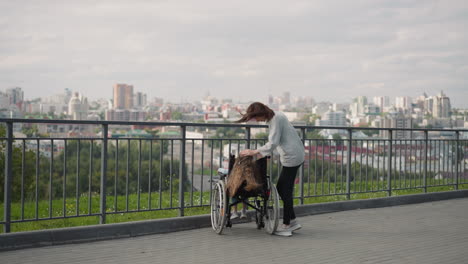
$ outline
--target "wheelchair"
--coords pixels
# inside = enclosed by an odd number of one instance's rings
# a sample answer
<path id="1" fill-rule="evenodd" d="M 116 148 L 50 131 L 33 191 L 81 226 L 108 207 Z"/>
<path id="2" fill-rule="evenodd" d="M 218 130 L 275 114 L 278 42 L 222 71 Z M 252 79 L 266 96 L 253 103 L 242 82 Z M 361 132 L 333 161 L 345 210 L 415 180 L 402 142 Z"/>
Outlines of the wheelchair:
<path id="1" fill-rule="evenodd" d="M 230 156 L 229 166 L 229 170 L 219 168 L 218 173 L 220 179 L 213 183 L 212 187 L 211 206 L 211 222 L 213 230 L 218 234 L 222 234 L 223 229 L 232 227 L 231 214 L 231 207 L 243 202 L 250 208 L 255 209 L 255 221 L 258 230 L 264 228 L 268 234 L 272 234 L 277 230 L 279 219 L 279 196 L 276 187 L 272 184 L 270 176 L 266 174 L 267 162 L 267 157 L 256 160 L 256 166 L 260 168 L 263 182 L 261 188 L 249 192 L 241 187 L 233 197 L 235 201 L 231 202 L 226 186 L 227 179 L 234 163 L 234 156 Z"/>

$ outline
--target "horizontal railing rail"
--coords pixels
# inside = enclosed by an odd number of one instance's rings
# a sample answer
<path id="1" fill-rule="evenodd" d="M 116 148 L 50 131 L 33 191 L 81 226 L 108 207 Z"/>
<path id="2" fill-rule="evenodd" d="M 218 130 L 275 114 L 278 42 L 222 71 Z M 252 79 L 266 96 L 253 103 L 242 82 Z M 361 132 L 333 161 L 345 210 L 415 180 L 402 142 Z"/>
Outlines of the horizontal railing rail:
<path id="1" fill-rule="evenodd" d="M 24 119 L 0 119 L 5 128 L 5 135 L 0 135 L 0 154 L 3 159 L 0 179 L 3 184 L 0 225 L 5 233 L 11 232 L 11 225 L 17 223 L 96 216 L 101 224 L 105 224 L 107 216 L 131 213 L 175 210 L 179 216 L 184 216 L 188 208 L 209 208 L 211 196 L 211 183 L 216 177 L 218 168 L 226 167 L 229 156 L 247 148 L 256 148 L 266 143 L 266 138 L 252 138 L 252 129 L 268 127 L 260 124 L 226 124 L 171 122 L 137 122 Z M 456 190 L 462 184 L 468 184 L 468 141 L 461 136 L 468 131 L 464 129 L 415 129 L 320 126 L 295 126 L 303 142 L 306 157 L 295 184 L 295 198 L 301 205 L 319 197 L 342 196 L 350 200 L 352 195 L 382 192 L 389 196 L 405 191 L 426 191 L 433 187 L 450 187 Z M 15 137 L 13 133 L 17 124 L 28 125 L 60 124 L 82 126 L 98 126 L 101 136 L 84 137 L 79 135 L 53 136 Z M 119 137 L 108 136 L 111 130 L 125 130 L 127 126 L 177 128 L 173 137 L 137 137 L 126 135 Z M 276 183 L 281 171 L 280 158 L 272 153 L 268 167 L 268 172 Z M 340 130 L 341 136 L 333 138 L 309 138 L 308 133 L 316 130 Z M 198 138 L 188 136 L 187 130 L 212 130 L 210 138 Z M 358 131 L 368 131 L 381 133 L 382 137 L 359 137 L 353 133 Z M 212 133 L 221 128 L 236 131 L 228 135 Z M 432 136 L 436 132 L 449 132 L 451 136 Z M 411 132 L 409 136 L 397 131 Z"/>

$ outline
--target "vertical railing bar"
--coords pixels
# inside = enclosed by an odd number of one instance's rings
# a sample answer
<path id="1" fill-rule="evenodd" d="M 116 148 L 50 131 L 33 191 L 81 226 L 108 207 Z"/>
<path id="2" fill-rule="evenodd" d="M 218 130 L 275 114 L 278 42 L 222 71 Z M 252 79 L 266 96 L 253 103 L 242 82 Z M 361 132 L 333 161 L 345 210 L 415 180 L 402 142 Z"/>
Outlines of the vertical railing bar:
<path id="1" fill-rule="evenodd" d="M 363 161 L 362 163 L 363 159 L 362 155 L 363 153 L 363 140 L 360 140 L 360 151 L 359 149 L 360 155 L 360 167 L 359 165 L 360 171 L 360 178 L 359 191 L 361 192 L 363 188 L 362 189 L 363 185 L 362 183 L 363 181 L 363 177 L 362 173 Z"/>
<path id="2" fill-rule="evenodd" d="M 75 211 L 76 216 L 79 216 L 80 198 L 80 186 L 79 182 L 80 178 L 79 173 L 80 175 L 80 163 L 79 165 L 80 159 L 80 154 L 81 142 L 78 138 L 77 140 L 77 154 L 76 173 L 75 185 L 76 191 L 76 195 L 75 193 L 76 199 L 75 203 L 76 205 L 76 213 Z"/>
<path id="3" fill-rule="evenodd" d="M 213 181 L 213 161 L 214 149 L 213 151 L 214 144 L 214 140 L 212 139 L 208 142 L 211 142 L 210 158 L 210 183 L 214 182 Z M 210 188 L 210 205 L 212 202 L 212 192 L 213 188 Z"/>
<path id="4" fill-rule="evenodd" d="M 92 139 L 90 142 L 90 154 L 89 159 L 90 157 L 89 164 L 89 173 L 88 194 L 88 214 L 91 214 L 92 212 L 92 182 L 93 164 L 93 145 L 94 143 Z"/>
<path id="5" fill-rule="evenodd" d="M 357 182 L 357 170 L 356 173 L 353 173 L 353 186 L 354 186 L 353 189 L 354 192 L 358 192 L 358 190 L 356 186 Z M 354 155 L 354 164 L 357 164 L 357 150 L 356 148 L 356 153 Z M 355 140 L 355 143 L 357 149 L 357 146 L 358 140 Z M 351 147 L 351 153 L 353 153 L 352 150 L 352 144 Z M 354 171 L 353 170 L 351 170 L 352 172 Z M 352 169 L 352 167 L 350 168 Z"/>
<path id="6" fill-rule="evenodd" d="M 338 143 L 341 140 L 337 139 L 339 140 L 336 140 L 335 145 L 335 149 L 334 153 L 335 151 L 334 168 L 334 194 L 336 194 L 337 188 L 337 159 Z"/>
<path id="7" fill-rule="evenodd" d="M 341 164 L 340 177 L 341 178 L 340 181 L 341 181 L 340 185 L 341 193 L 343 193 L 344 180 L 344 176 L 343 172 L 344 168 L 344 152 L 345 142 L 346 141 L 342 140 L 341 145 L 341 159 L 340 166 Z"/>
<path id="8" fill-rule="evenodd" d="M 195 146 L 195 142 L 192 138 L 192 145 L 191 162 L 191 181 L 190 186 L 191 184 L 190 193 L 190 204 L 191 206 L 195 205 L 193 203 L 194 199 L 193 195 L 194 189 L 194 157 L 195 151 L 194 153 Z M 201 193 L 201 190 L 200 191 Z"/>
<path id="9" fill-rule="evenodd" d="M 152 205 L 151 200 L 152 199 L 151 194 L 151 190 L 152 184 L 151 186 L 152 180 L 152 164 L 153 146 L 153 139 L 150 139 L 150 149 L 149 156 L 148 179 L 148 209 L 150 210 L 152 209 Z"/>
<path id="10" fill-rule="evenodd" d="M 382 190 L 380 188 L 380 155 L 377 155 L 377 180 L 376 178 L 377 185 L 376 183 L 377 187 L 377 191 L 378 191 Z M 380 154 L 380 152 L 381 146 L 380 141 L 377 141 L 378 150 L 378 154 Z"/>
<path id="11" fill-rule="evenodd" d="M 373 183 L 374 185 L 375 171 L 374 165 L 375 157 L 375 152 L 376 154 L 375 147 L 375 140 L 372 140 L 372 169 L 371 186 L 371 191 L 374 191 L 374 187 Z"/>
<path id="12" fill-rule="evenodd" d="M 300 190 L 300 203 L 301 205 L 304 204 L 304 161 L 303 164 L 301 166 L 299 178 Z M 302 138 L 303 151 L 304 151 L 306 136 L 306 132 L 305 128 L 301 128 Z"/>
<path id="13" fill-rule="evenodd" d="M 64 139 L 64 153 L 63 174 L 63 213 L 63 217 L 66 217 L 67 210 L 66 205 L 66 196 L 67 174 L 67 139 Z"/>
<path id="14" fill-rule="evenodd" d="M 119 155 L 119 148 L 118 139 L 116 139 L 116 144 L 115 151 L 116 149 L 115 158 L 115 168 L 114 187 L 114 212 L 117 212 L 118 205 L 117 200 L 118 200 L 117 191 L 118 173 Z"/>
<path id="15" fill-rule="evenodd" d="M 459 188 L 459 168 L 458 161 L 460 157 L 459 149 L 460 147 L 459 142 L 460 144 L 460 132 L 458 131 L 456 131 L 456 166 L 455 183 L 455 190 L 458 190 Z"/>
<path id="16" fill-rule="evenodd" d="M 324 169 L 325 165 L 324 162 L 325 158 L 324 156 L 325 150 L 324 146 L 325 142 L 325 140 L 321 140 L 322 146 L 322 150 L 321 148 L 322 153 L 321 166 L 321 184 L 322 182 L 321 190 L 321 194 L 324 195 L 324 175 L 325 177 Z"/>
<path id="17" fill-rule="evenodd" d="M 400 187 L 401 189 L 402 175 L 403 177 L 404 183 L 403 185 L 406 190 L 407 185 L 406 184 L 406 179 L 403 175 L 402 168 L 402 149 L 403 143 L 401 139 L 400 138 L 399 155 L 399 175 Z"/>
<path id="18" fill-rule="evenodd" d="M 317 195 L 317 183 L 318 170 L 317 165 L 318 149 L 318 141 L 319 140 L 315 139 L 315 156 L 314 158 L 315 166 L 314 170 L 315 169 L 314 186 L 314 195 Z"/>
<path id="19" fill-rule="evenodd" d="M 185 187 L 185 177 L 184 177 L 186 170 L 185 166 L 186 148 L 186 126 L 181 126 L 181 134 L 180 151 L 179 172 L 179 216 L 184 216 L 185 198 L 184 185 Z M 193 185 L 193 180 L 191 184 Z"/>
<path id="20" fill-rule="evenodd" d="M 413 163 L 413 155 L 416 156 L 416 150 L 413 145 L 413 140 L 410 139 L 411 154 L 410 155 L 411 158 L 410 173 L 412 173 L 414 178 L 414 186 L 418 186 L 418 178 L 416 176 L 416 163 Z M 412 150 L 414 149 L 414 151 Z"/>
<path id="21" fill-rule="evenodd" d="M 422 161 L 423 154 L 423 143 L 424 142 L 420 141 L 420 145 L 419 156 L 420 154 L 419 162 L 420 160 L 419 165 L 419 186 L 422 186 L 423 184 L 423 175 L 422 177 L 423 167 L 422 168 L 423 160 Z"/>
<path id="22" fill-rule="evenodd" d="M 224 156 L 223 155 L 223 141 L 224 140 L 220 139 L 219 144 L 220 144 L 219 151 L 219 167 L 217 168 L 222 168 L 222 164 Z"/>
<path id="23" fill-rule="evenodd" d="M 100 224 L 105 224 L 106 222 L 106 194 L 107 172 L 107 161 L 108 157 L 107 153 L 108 149 L 108 125 L 103 123 L 102 128 L 102 133 L 103 137 L 102 141 L 101 160 L 101 165 L 100 198 Z"/>
<path id="24" fill-rule="evenodd" d="M 413 140 L 409 139 L 407 145 L 409 149 L 409 174 L 414 180 L 414 187 L 417 188 L 417 180 L 416 175 L 412 173 L 412 158 L 413 150 L 412 141 Z"/>
<path id="25" fill-rule="evenodd" d="M 39 216 L 38 218 L 39 198 L 39 182 L 40 166 L 39 168 L 40 162 L 40 141 L 41 140 L 37 139 L 36 160 L 36 173 L 35 197 L 35 219 L 38 220 Z"/>
<path id="26" fill-rule="evenodd" d="M 422 181 L 421 170 L 421 165 L 419 165 L 420 167 L 418 175 L 419 181 L 418 185 L 420 186 L 424 183 Z M 418 163 L 421 164 L 421 162 Z M 422 142 L 421 143 L 422 145 Z"/>
<path id="27" fill-rule="evenodd" d="M 454 153 L 452 150 L 452 162 L 450 169 L 449 176 L 450 174 L 453 178 L 456 173 L 456 167 L 458 163 L 457 161 L 458 157 L 457 154 L 457 150 L 455 149 Z M 452 149 L 455 147 L 456 149 L 456 143 L 457 145 L 456 141 L 450 140 L 451 141 Z M 432 184 L 429 185 L 435 185 L 435 180 L 433 176 Z M 454 145 L 453 147 L 453 143 L 455 143 L 455 146 Z M 429 172 L 431 171 L 429 168 Z M 431 156 L 431 154 L 428 155 Z"/>
<path id="28" fill-rule="evenodd" d="M 308 183 L 308 196 L 310 196 L 311 190 L 310 191 L 311 177 L 311 149 L 312 151 L 311 145 L 311 141 L 312 140 L 308 139 Z"/>
<path id="29" fill-rule="evenodd" d="M 328 158 L 327 167 L 328 186 L 328 194 L 332 193 L 331 192 L 331 183 L 330 179 L 331 179 L 330 175 L 331 167 L 331 151 L 332 139 L 328 140 L 329 148 Z"/>
<path id="30" fill-rule="evenodd" d="M 11 230 L 11 197 L 13 174 L 13 141 L 14 136 L 13 133 L 13 122 L 6 122 L 6 132 L 7 140 L 5 154 L 5 161 L 4 166 L 5 164 L 4 193 L 4 227 L 3 229 L 4 233 L 9 233 Z"/>
<path id="31" fill-rule="evenodd" d="M 246 149 L 250 149 L 251 141 L 251 129 L 250 127 L 246 127 L 246 141 L 247 139 L 246 145 Z"/>
<path id="32" fill-rule="evenodd" d="M 386 190 L 385 187 L 385 179 L 386 173 L 388 176 L 388 170 L 386 166 L 386 161 L 385 157 L 387 156 L 386 150 L 387 151 L 386 145 L 386 141 L 383 141 L 383 161 L 382 168 L 383 166 L 382 175 L 382 191 Z"/>
<path id="33" fill-rule="evenodd" d="M 24 220 L 24 190 L 25 172 L 25 143 L 26 145 L 25 139 L 23 139 L 22 149 L 22 153 L 21 172 L 21 220 Z"/>
<path id="34" fill-rule="evenodd" d="M 435 169 L 435 165 L 433 161 L 433 158 L 435 146 L 434 145 L 435 139 L 431 140 L 429 140 L 429 146 L 428 169 L 428 182 L 429 182 L 428 186 L 434 186 L 435 182 L 434 181 L 434 177 L 430 177 L 430 176 Z M 453 171 L 453 165 L 452 167 L 452 173 Z"/>
<path id="35" fill-rule="evenodd" d="M 418 156 L 420 153 L 418 155 L 419 149 L 419 144 L 417 140 L 415 138 L 414 141 L 414 157 L 415 155 L 414 169 L 413 169 L 416 180 L 416 182 L 419 182 L 420 176 L 419 178 L 420 173 L 417 172 L 418 163 L 419 159 Z M 421 185 L 419 183 L 415 185 L 417 186 Z"/>
<path id="36" fill-rule="evenodd" d="M 54 146 L 54 141 L 52 138 L 50 142 L 51 142 L 50 158 L 50 162 L 49 181 L 49 218 L 52 218 L 53 209 L 52 208 L 52 181 L 53 175 L 54 157 L 54 152 L 53 154 Z"/>
<path id="37" fill-rule="evenodd" d="M 365 183 L 366 185 L 365 192 L 368 192 L 369 187 L 368 184 L 368 170 L 369 166 L 368 162 L 369 154 L 369 140 L 366 140 L 366 171 L 365 169 L 366 179 Z"/>
<path id="38" fill-rule="evenodd" d="M 442 153 L 444 158 L 442 160 L 442 174 L 446 173 L 445 172 L 445 166 L 447 158 L 446 151 L 446 141 L 442 141 Z"/>
<path id="39" fill-rule="evenodd" d="M 392 174 L 392 156 L 393 138 L 393 134 L 391 128 L 389 131 L 389 138 L 388 157 L 388 166 L 387 170 L 388 176 L 388 188 L 387 186 L 388 192 L 388 196 L 392 196 L 392 178 L 391 180 Z"/>
<path id="40" fill-rule="evenodd" d="M 424 193 L 427 193 L 427 179 L 428 155 L 428 131 L 426 130 L 424 131 L 425 139 L 424 137 L 425 142 L 424 161 L 424 172 L 423 176 L 424 188 Z"/>
<path id="41" fill-rule="evenodd" d="M 142 154 L 141 156 L 142 148 L 142 142 L 141 138 L 139 139 L 138 140 L 138 159 L 137 178 L 137 211 L 140 211 L 141 205 L 140 207 L 141 193 L 141 162 Z"/>
<path id="42" fill-rule="evenodd" d="M 204 169 L 204 147 L 205 143 L 203 138 L 201 141 L 201 168 L 200 187 L 200 205 L 203 205 L 203 193 L 204 189 L 203 187 Z"/>
<path id="43" fill-rule="evenodd" d="M 348 145 L 347 162 L 347 166 L 346 185 L 346 197 L 349 201 L 350 199 L 350 187 L 351 169 L 351 165 L 352 141 L 352 130 L 350 129 L 348 129 Z"/>
<path id="44" fill-rule="evenodd" d="M 397 149 L 398 143 L 397 145 L 397 141 L 396 139 L 394 140 L 395 144 L 393 147 L 392 153 L 393 155 L 393 150 L 395 150 L 394 153 L 395 155 L 393 159 L 393 166 L 392 168 L 395 173 L 393 173 L 393 178 L 396 182 L 397 181 L 396 179 L 396 175 L 397 175 L 395 171 L 396 171 L 397 167 L 396 163 L 397 157 Z M 398 184 L 402 184 L 400 183 L 398 182 Z"/>
<path id="45" fill-rule="evenodd" d="M 170 171 L 169 179 L 170 187 L 169 185 L 170 195 L 170 208 L 173 208 L 173 185 L 172 187 L 173 179 L 173 167 L 174 149 L 174 140 L 172 139 L 170 140 L 171 144 L 171 151 L 170 162 L 169 167 L 170 167 L 169 171 Z"/>
<path id="46" fill-rule="evenodd" d="M 127 154 L 126 175 L 126 190 L 125 194 L 126 208 L 126 212 L 130 211 L 129 210 L 129 173 L 130 167 L 129 169 L 130 157 L 130 146 L 131 144 L 130 139 L 127 139 Z"/>
<path id="47" fill-rule="evenodd" d="M 408 180 L 408 176 L 406 168 L 407 166 L 407 156 L 408 146 L 406 138 L 404 141 L 404 159 L 403 172 L 405 180 L 405 182 L 407 178 Z M 411 175 L 409 175 L 409 187 L 411 190 L 412 186 L 412 182 Z"/>
<path id="48" fill-rule="evenodd" d="M 162 139 L 160 141 L 160 166 L 159 183 L 159 209 L 162 209 L 162 187 L 163 169 L 164 163 L 163 156 L 164 154 L 163 149 L 164 143 Z"/>
<path id="49" fill-rule="evenodd" d="M 437 175 L 441 176 L 442 175 L 440 171 L 440 146 L 442 145 L 441 142 L 443 140 L 438 139 L 436 144 L 437 148 L 436 152 L 437 156 L 437 160 L 436 158 L 437 164 Z M 447 180 L 442 177 L 442 183 L 446 185 L 448 184 Z"/>

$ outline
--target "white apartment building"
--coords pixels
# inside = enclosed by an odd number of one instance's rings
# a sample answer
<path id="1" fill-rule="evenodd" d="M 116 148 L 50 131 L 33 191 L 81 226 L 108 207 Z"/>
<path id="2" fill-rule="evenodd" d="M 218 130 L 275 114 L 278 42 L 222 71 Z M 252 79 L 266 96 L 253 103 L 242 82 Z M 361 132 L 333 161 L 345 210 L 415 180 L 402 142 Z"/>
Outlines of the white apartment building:
<path id="1" fill-rule="evenodd" d="M 345 116 L 345 113 L 341 111 L 327 111 L 323 116 L 321 120 L 316 120 L 316 125 L 321 126 L 346 126 L 347 124 Z"/>

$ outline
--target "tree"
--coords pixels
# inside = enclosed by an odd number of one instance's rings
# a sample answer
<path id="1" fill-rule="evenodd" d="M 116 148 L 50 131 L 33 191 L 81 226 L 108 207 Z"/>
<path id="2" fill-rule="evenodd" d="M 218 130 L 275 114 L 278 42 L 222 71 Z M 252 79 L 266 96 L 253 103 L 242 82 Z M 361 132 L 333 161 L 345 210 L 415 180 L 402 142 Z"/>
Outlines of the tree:
<path id="1" fill-rule="evenodd" d="M 264 132 L 259 132 L 261 133 L 258 133 L 255 135 L 255 139 L 268 139 L 269 134 Z"/>
<path id="2" fill-rule="evenodd" d="M 333 139 L 335 142 L 336 146 L 341 146 L 343 145 L 343 141 L 341 135 L 337 133 L 336 133 L 332 135 Z"/>

